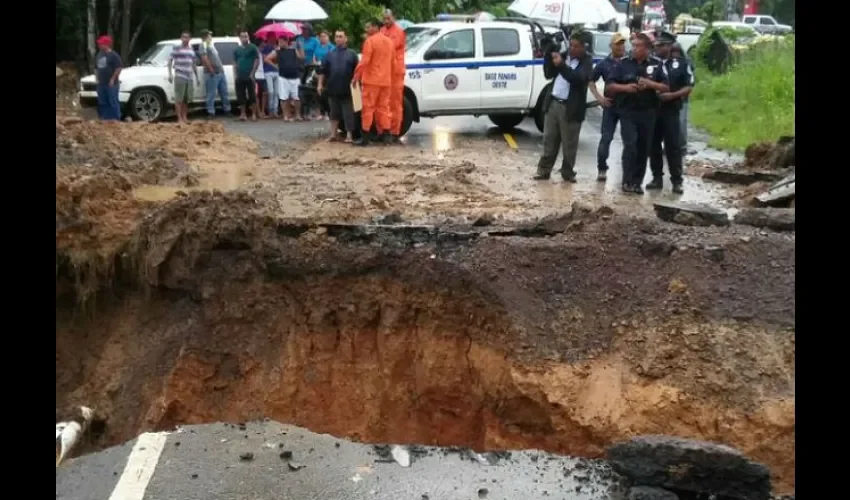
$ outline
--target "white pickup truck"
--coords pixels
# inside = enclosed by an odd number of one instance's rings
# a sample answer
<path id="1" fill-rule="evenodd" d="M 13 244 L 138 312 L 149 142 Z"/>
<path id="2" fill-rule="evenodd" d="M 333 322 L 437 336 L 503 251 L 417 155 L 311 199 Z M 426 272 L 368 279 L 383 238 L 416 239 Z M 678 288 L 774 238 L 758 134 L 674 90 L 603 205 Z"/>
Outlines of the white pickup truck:
<path id="1" fill-rule="evenodd" d="M 743 23 L 750 26 L 761 34 L 768 34 L 779 35 L 789 33 L 793 30 L 791 26 L 780 24 L 771 16 L 765 15 L 744 15 L 742 19 Z"/>
<path id="2" fill-rule="evenodd" d="M 173 85 L 169 83 L 167 65 L 173 48 L 181 43 L 179 39 L 161 41 L 150 48 L 138 59 L 135 65 L 123 68 L 120 77 L 119 100 L 123 116 L 131 116 L 134 120 L 155 121 L 173 114 L 174 106 Z M 233 53 L 240 43 L 238 37 L 213 37 L 212 42 L 217 49 L 222 62 L 228 87 L 228 99 L 232 101 L 236 99 L 233 74 Z M 94 74 L 81 78 L 79 98 L 82 107 L 97 107 L 96 84 Z M 204 108 L 205 98 L 205 76 L 199 57 L 196 61 L 201 85 L 194 85 L 194 94 L 190 107 L 194 109 Z M 201 39 L 195 37 L 190 43 L 196 54 L 201 43 Z M 220 105 L 220 99 L 216 95 L 216 104 Z"/>
<path id="3" fill-rule="evenodd" d="M 518 125 L 527 117 L 533 117 L 538 130 L 543 130 L 543 103 L 545 94 L 551 91 L 551 82 L 544 77 L 540 39 L 546 32 L 553 33 L 557 28 L 545 29 L 533 21 L 510 19 L 504 20 L 473 22 L 443 21 L 417 24 L 408 29 L 404 99 L 403 133 L 422 118 L 455 115 L 488 116 L 492 122 L 500 128 L 509 129 Z M 593 101 L 592 94 L 588 91 L 588 100 Z"/>

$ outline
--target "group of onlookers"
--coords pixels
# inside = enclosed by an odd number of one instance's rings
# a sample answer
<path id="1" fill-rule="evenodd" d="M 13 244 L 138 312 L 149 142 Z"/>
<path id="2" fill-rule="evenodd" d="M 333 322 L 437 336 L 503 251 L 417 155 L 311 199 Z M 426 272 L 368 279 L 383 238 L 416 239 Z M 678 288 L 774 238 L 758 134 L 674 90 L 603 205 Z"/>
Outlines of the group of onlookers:
<path id="1" fill-rule="evenodd" d="M 328 119 L 328 109 L 326 102 L 308 98 L 300 92 L 300 87 L 324 62 L 328 55 L 337 48 L 330 42 L 328 31 L 321 31 L 318 36 L 313 35 L 312 28 L 309 24 L 303 24 L 301 35 L 295 36 L 288 35 L 280 36 L 271 33 L 263 40 L 259 50 L 262 57 L 262 65 L 258 70 L 258 85 L 263 96 L 260 113 L 268 117 L 279 117 L 287 121 L 298 121 L 314 119 Z"/>

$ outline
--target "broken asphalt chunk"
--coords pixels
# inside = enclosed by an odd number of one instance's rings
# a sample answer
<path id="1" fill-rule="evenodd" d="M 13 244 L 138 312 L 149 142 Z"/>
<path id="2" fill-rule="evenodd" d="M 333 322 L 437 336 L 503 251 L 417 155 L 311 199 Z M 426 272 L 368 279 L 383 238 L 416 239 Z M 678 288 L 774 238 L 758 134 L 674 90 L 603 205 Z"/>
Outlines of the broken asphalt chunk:
<path id="1" fill-rule="evenodd" d="M 743 208 L 735 215 L 734 220 L 735 224 L 740 224 L 763 228 L 772 229 L 778 231 L 795 231 L 795 208 Z"/>
<path id="2" fill-rule="evenodd" d="M 759 170 L 742 170 L 723 168 L 716 168 L 705 173 L 701 178 L 723 183 L 741 185 L 749 185 L 758 182 L 777 182 L 783 178 L 783 173 L 779 172 Z"/>
<path id="3" fill-rule="evenodd" d="M 627 477 L 636 485 L 661 487 L 681 491 L 714 495 L 737 500 L 769 500 L 771 492 L 770 472 L 766 466 L 748 459 L 737 450 L 728 446 L 702 441 L 667 436 L 649 435 L 614 444 L 607 449 L 607 456 L 614 470 Z"/>
<path id="4" fill-rule="evenodd" d="M 662 220 L 683 225 L 698 226 L 725 226 L 729 225 L 729 219 L 726 212 L 717 208 L 702 204 L 670 201 L 661 201 L 654 203 L 654 208 L 657 216 Z"/>
<path id="5" fill-rule="evenodd" d="M 254 454 L 250 452 L 246 452 L 239 455 L 240 460 L 245 461 L 250 461 L 254 459 Z"/>
<path id="6" fill-rule="evenodd" d="M 288 462 L 288 466 L 291 471 L 296 471 L 300 470 L 305 467 L 305 465 L 298 463 L 292 462 Z"/>
<path id="7" fill-rule="evenodd" d="M 795 198 L 795 191 L 796 187 L 795 182 L 795 174 L 794 172 L 772 186 L 767 191 L 755 197 L 758 202 L 764 205 L 775 205 L 785 203 Z"/>

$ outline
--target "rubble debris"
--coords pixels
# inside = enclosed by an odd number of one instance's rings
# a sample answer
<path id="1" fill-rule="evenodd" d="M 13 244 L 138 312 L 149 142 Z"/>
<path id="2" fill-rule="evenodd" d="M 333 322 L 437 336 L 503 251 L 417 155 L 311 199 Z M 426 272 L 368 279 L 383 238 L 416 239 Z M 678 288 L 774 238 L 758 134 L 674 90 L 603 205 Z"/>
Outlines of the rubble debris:
<path id="1" fill-rule="evenodd" d="M 653 204 L 657 216 L 662 220 L 688 226 L 725 226 L 729 225 L 729 218 L 725 211 L 706 205 L 695 203 L 661 201 Z"/>
<path id="2" fill-rule="evenodd" d="M 485 212 L 476 217 L 472 224 L 473 226 L 478 227 L 490 226 L 495 222 L 495 218 L 492 214 Z"/>
<path id="3" fill-rule="evenodd" d="M 627 500 L 679 500 L 679 496 L 672 492 L 663 488 L 644 486 L 631 487 L 628 493 Z"/>
<path id="4" fill-rule="evenodd" d="M 703 179 L 729 184 L 748 185 L 758 182 L 777 182 L 783 178 L 782 173 L 772 171 L 760 170 L 755 170 L 751 171 L 726 168 L 716 168 L 709 171 L 702 175 Z"/>
<path id="5" fill-rule="evenodd" d="M 743 208 L 734 216 L 734 223 L 739 224 L 771 229 L 778 231 L 795 231 L 795 208 Z"/>
<path id="6" fill-rule="evenodd" d="M 297 471 L 302 469 L 306 466 L 305 465 L 298 463 L 292 462 L 288 462 L 288 466 L 291 471 Z"/>
<path id="7" fill-rule="evenodd" d="M 783 137 L 775 143 L 765 142 L 752 144 L 746 148 L 744 161 L 741 167 L 752 169 L 775 170 L 780 170 L 795 166 L 795 139 L 792 137 Z"/>
<path id="8" fill-rule="evenodd" d="M 772 186 L 765 192 L 755 197 L 758 204 L 775 206 L 792 201 L 795 197 L 795 174 L 794 172 Z"/>
<path id="9" fill-rule="evenodd" d="M 728 446 L 708 442 L 668 436 L 646 435 L 612 445 L 607 450 L 607 456 L 613 468 L 639 486 L 653 486 L 738 500 L 768 500 L 771 495 L 771 485 L 770 472 L 766 466 L 748 459 L 737 450 Z"/>
<path id="10" fill-rule="evenodd" d="M 389 213 L 380 215 L 373 217 L 373 223 L 379 225 L 388 225 L 399 224 L 403 222 L 403 219 L 399 211 L 394 211 Z"/>
<path id="11" fill-rule="evenodd" d="M 391 454 L 393 458 L 400 466 L 405 467 L 409 467 L 411 463 L 411 458 L 409 453 L 406 449 L 401 446 L 396 445 L 391 448 Z"/>
<path id="12" fill-rule="evenodd" d="M 254 454 L 250 452 L 245 452 L 241 454 L 240 453 L 239 457 L 241 461 L 250 461 L 254 459 Z"/>

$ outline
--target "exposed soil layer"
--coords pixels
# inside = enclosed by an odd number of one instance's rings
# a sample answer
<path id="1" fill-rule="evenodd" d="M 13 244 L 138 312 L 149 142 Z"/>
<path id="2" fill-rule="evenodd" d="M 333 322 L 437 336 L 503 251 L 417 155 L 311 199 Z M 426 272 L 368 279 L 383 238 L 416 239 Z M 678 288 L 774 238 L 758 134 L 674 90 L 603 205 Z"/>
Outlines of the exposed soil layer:
<path id="1" fill-rule="evenodd" d="M 126 230 L 98 287 L 103 294 L 91 316 L 76 315 L 79 293 L 71 267 L 57 266 L 57 410 L 87 403 L 108 421 L 94 448 L 117 444 L 143 431 L 183 424 L 269 417 L 323 432 L 369 441 L 471 446 L 477 449 L 537 448 L 594 458 L 613 441 L 651 432 L 723 442 L 770 466 L 780 492 L 794 491 L 794 313 L 795 237 L 735 228 L 681 228 L 576 208 L 572 214 L 517 229 L 493 227 L 444 229 L 411 226 L 373 227 L 315 224 L 275 218 L 273 200 L 242 193 L 191 193 L 157 207 Z M 64 246 L 57 249 L 57 262 L 69 258 Z"/>

